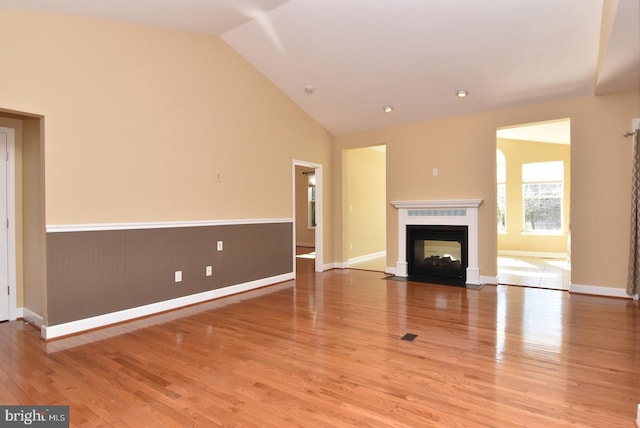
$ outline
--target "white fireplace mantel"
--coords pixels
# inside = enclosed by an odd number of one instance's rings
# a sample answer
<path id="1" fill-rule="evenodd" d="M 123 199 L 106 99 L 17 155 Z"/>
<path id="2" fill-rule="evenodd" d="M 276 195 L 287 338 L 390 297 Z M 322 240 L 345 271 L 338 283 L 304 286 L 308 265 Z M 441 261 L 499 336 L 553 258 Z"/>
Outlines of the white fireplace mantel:
<path id="1" fill-rule="evenodd" d="M 478 209 L 483 199 L 467 199 L 463 200 L 423 200 L 401 201 L 390 201 L 398 210 L 398 260 L 396 264 L 396 276 L 408 277 L 408 263 L 406 259 L 406 225 L 459 225 L 468 227 L 468 264 L 466 278 L 466 284 L 480 285 L 480 275 L 478 259 Z"/>

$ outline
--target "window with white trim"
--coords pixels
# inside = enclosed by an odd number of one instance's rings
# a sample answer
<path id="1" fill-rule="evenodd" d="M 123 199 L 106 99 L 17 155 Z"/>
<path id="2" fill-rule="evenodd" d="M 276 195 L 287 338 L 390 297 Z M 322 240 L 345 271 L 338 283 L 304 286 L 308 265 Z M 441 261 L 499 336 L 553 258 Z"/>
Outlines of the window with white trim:
<path id="1" fill-rule="evenodd" d="M 562 232 L 562 217 L 564 174 L 564 161 L 551 161 L 547 162 L 526 163 L 522 165 L 524 231 L 531 232 Z"/>

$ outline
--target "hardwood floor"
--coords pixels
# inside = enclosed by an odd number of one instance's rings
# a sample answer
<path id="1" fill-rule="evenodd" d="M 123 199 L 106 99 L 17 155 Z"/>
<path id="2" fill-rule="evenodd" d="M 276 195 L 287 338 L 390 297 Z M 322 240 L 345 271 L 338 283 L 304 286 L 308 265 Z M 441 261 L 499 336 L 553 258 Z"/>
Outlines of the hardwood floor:
<path id="1" fill-rule="evenodd" d="M 633 427 L 640 395 L 640 309 L 636 301 L 567 294 L 561 291 L 518 287 L 487 286 L 480 290 L 387 280 L 378 271 L 336 270 L 318 274 L 313 271 L 313 260 L 298 260 L 297 280 L 48 343 L 41 342 L 35 329 L 20 321 L 0 324 L 0 404 L 70 405 L 71 426 L 157 427 L 162 426 L 232 426 L 253 427 L 316 426 L 505 427 L 617 427 Z M 400 340 L 406 332 L 418 335 L 414 341 Z"/>

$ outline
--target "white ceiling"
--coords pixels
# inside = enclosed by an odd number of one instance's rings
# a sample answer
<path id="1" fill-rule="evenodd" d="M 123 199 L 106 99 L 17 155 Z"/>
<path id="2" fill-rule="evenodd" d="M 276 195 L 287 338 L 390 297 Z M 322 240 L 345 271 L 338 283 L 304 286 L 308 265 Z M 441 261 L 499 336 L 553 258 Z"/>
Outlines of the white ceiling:
<path id="1" fill-rule="evenodd" d="M 441 117 L 464 114 L 537 102 L 640 88 L 640 6 L 637 0 L 241 0 L 0 0 L 0 6 L 79 15 L 219 35 L 308 113 L 335 135 L 345 134 Z M 462 100 L 454 96 L 455 90 L 465 88 L 471 94 Z M 383 113 L 383 105 L 394 105 L 393 113 Z M 313 86 L 313 93 L 307 93 L 304 86 Z"/>

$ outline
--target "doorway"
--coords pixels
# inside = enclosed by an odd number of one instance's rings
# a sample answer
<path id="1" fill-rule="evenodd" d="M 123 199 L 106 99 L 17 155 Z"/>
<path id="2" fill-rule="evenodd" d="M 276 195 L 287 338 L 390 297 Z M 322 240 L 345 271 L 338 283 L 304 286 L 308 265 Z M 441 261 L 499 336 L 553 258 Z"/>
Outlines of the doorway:
<path id="1" fill-rule="evenodd" d="M 293 263 L 294 275 L 296 271 L 296 261 L 299 256 L 314 260 L 314 272 L 324 272 L 323 256 L 323 165 L 294 159 L 292 170 L 292 183 L 294 231 L 293 236 Z"/>
<path id="2" fill-rule="evenodd" d="M 496 143 L 496 172 L 498 249 L 497 260 L 499 284 L 568 290 L 570 283 L 570 197 L 571 193 L 570 172 L 570 118 L 518 125 L 498 129 Z"/>
<path id="3" fill-rule="evenodd" d="M 387 208 L 386 191 L 386 145 L 376 145 L 361 148 L 345 149 L 343 153 L 343 202 L 344 236 L 343 246 L 346 257 L 346 267 L 353 269 L 359 269 L 386 272 L 386 212 Z"/>

